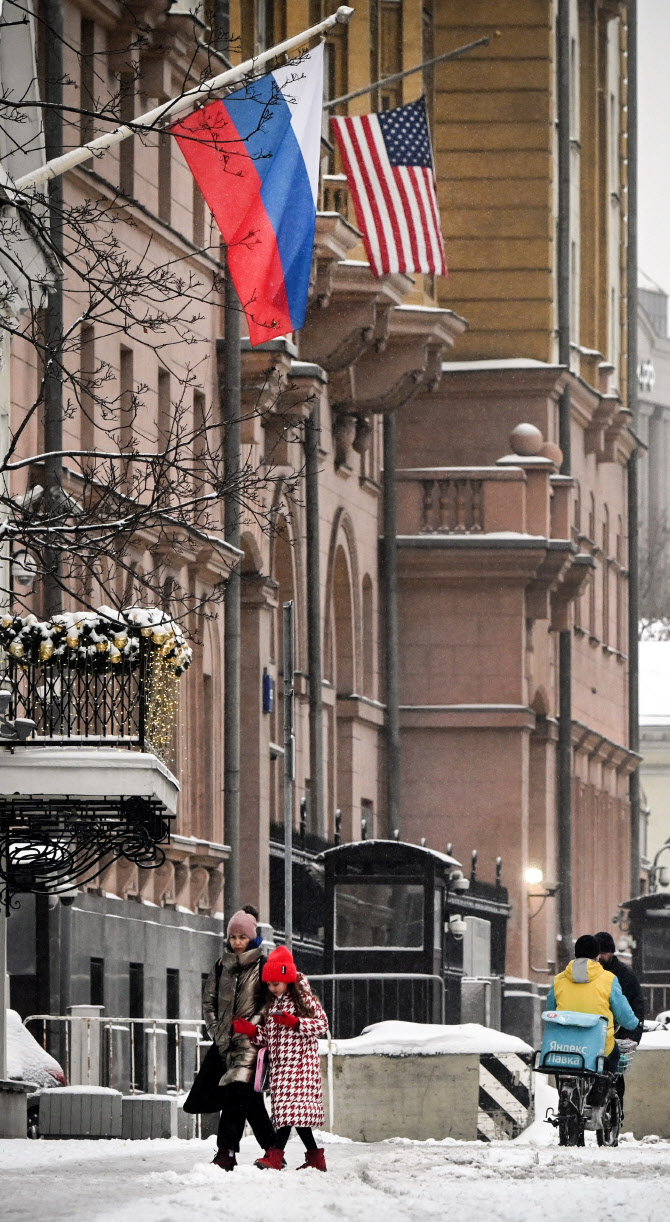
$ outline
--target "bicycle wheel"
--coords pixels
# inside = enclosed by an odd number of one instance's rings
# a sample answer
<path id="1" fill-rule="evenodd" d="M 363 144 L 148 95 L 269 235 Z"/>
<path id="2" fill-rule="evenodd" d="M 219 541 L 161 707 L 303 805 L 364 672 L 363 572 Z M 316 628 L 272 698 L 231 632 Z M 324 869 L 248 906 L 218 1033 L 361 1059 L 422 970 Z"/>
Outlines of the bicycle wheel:
<path id="1" fill-rule="evenodd" d="M 584 1146 L 584 1122 L 579 1104 L 580 1096 L 578 1085 L 572 1087 L 562 1086 L 559 1095 L 558 1121 L 559 1139 L 559 1146 Z"/>
<path id="2" fill-rule="evenodd" d="M 585 1145 L 583 1126 L 580 1117 L 568 1116 L 563 1118 L 559 1118 L 559 1146 L 581 1147 Z"/>
<path id="3" fill-rule="evenodd" d="M 598 1145 L 604 1147 L 617 1147 L 618 1143 L 621 1124 L 621 1106 L 617 1092 L 613 1089 L 608 1097 L 602 1116 L 602 1127 L 596 1131 Z"/>

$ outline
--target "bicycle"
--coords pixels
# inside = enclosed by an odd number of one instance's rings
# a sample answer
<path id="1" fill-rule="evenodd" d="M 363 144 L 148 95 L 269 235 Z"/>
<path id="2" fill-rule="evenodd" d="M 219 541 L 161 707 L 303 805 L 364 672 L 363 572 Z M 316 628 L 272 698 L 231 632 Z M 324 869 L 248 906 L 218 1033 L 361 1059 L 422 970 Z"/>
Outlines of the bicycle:
<path id="1" fill-rule="evenodd" d="M 538 1072 L 555 1075 L 559 1094 L 558 1111 L 548 1107 L 545 1120 L 559 1130 L 559 1145 L 575 1147 L 584 1146 L 586 1131 L 595 1131 L 598 1145 L 602 1147 L 617 1147 L 623 1117 L 616 1079 L 628 1068 L 637 1049 L 635 1041 L 624 1039 L 616 1041 L 620 1053 L 616 1073 L 606 1070 L 604 1056 L 597 1056 L 595 1070 L 586 1069 L 582 1058 L 582 1067 L 576 1067 L 568 1074 L 560 1074 L 556 1062 L 560 1054 L 536 1054 L 535 1067 Z M 570 1057 L 574 1065 L 579 1054 L 571 1050 Z M 546 1063 L 550 1057 L 553 1063 Z"/>

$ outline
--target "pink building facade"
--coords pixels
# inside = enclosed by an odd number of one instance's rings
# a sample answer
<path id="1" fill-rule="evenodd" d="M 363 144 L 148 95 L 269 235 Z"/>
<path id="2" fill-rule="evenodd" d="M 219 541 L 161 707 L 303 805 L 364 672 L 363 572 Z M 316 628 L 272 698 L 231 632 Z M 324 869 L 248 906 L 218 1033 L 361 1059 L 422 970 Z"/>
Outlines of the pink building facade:
<path id="1" fill-rule="evenodd" d="M 253 351 L 242 341 L 243 457 L 254 470 L 271 470 L 261 522 L 248 514 L 241 522 L 241 893 L 269 923 L 278 899 L 272 883 L 282 841 L 282 604 L 292 599 L 296 610 L 296 774 L 293 817 L 297 841 L 317 848 L 341 839 L 400 837 L 444 851 L 449 843 L 467 871 L 475 849 L 481 878 L 492 881 L 499 856 L 511 900 L 507 972 L 542 981 L 561 955 L 555 895 L 544 901 L 524 880 L 528 867 L 541 868 L 545 887 L 558 882 L 558 633 L 572 633 L 572 890 L 574 930 L 604 928 L 629 889 L 628 775 L 638 759 L 628 748 L 626 465 L 634 445 L 619 395 L 552 364 L 524 358 L 459 361 L 459 343 L 468 321 L 430 295 L 430 284 L 399 274 L 374 279 L 351 221 L 343 183 L 327 178 L 316 225 L 310 305 L 302 332 Z M 227 905 L 224 879 L 229 850 L 224 799 L 224 634 L 222 609 L 213 616 L 191 615 L 196 660 L 182 680 L 174 768 L 182 787 L 178 820 L 164 867 L 147 873 L 121 861 L 111 866 L 79 899 L 72 1001 L 88 1001 L 88 960 L 105 958 L 111 1012 L 127 1013 L 128 965 L 144 964 L 146 1012 L 165 1013 L 164 968 L 180 972 L 181 1012 L 196 1013 L 201 980 L 219 948 Z M 174 345 L 167 358 L 150 336 L 88 328 L 66 358 L 88 369 L 96 352 L 110 363 L 119 397 L 139 392 L 141 437 L 158 452 L 169 406 L 186 392 L 192 418 L 222 419 L 220 345 L 224 332 L 218 237 L 178 149 L 154 136 L 141 145 L 130 142 L 64 180 L 69 200 L 103 199 L 118 209 L 118 236 L 132 255 L 148 247 L 157 270 L 174 260 L 202 287 L 191 347 Z M 192 23 L 148 4 L 146 40 L 137 52 L 140 87 L 127 104 L 138 112 L 196 80 L 205 56 L 192 58 Z M 389 618 L 384 596 L 384 434 L 391 416 L 396 420 L 399 737 L 399 815 L 389 816 Z M 322 790 L 317 802 L 313 772 L 314 714 L 310 707 L 308 596 L 314 577 L 307 554 L 306 421 L 318 419 L 318 579 Z M 157 558 L 150 534 L 137 541 L 136 564 L 160 567 L 165 577 L 198 600 L 229 574 L 236 557 L 226 549 L 219 506 L 217 546 L 181 546 Z M 64 3 L 66 38 L 73 48 L 91 47 L 112 81 L 117 46 L 128 44 L 118 11 Z M 17 424 L 34 395 L 39 373 L 25 344 L 14 342 L 13 411 Z M 572 396 L 572 475 L 560 475 L 558 399 L 567 384 Z M 98 444 L 95 416 L 74 410 L 65 417 L 66 443 L 74 449 Z M 65 321 L 77 326 L 77 286 L 65 282 Z M 322 920 L 316 911 L 304 950 L 318 960 Z M 37 426 L 22 439 L 22 457 L 41 450 Z M 116 592 L 130 606 L 137 598 L 131 582 Z M 42 1009 L 60 1005 L 56 984 Z M 69 84 L 66 97 L 75 105 L 81 87 Z M 69 76 L 77 82 L 80 62 L 73 56 Z"/>

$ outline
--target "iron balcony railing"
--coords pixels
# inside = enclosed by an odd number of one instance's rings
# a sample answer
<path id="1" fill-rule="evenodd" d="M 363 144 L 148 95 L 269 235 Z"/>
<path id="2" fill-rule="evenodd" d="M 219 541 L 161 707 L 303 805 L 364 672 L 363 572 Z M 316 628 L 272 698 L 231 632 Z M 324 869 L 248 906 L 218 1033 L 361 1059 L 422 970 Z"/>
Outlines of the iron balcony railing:
<path id="1" fill-rule="evenodd" d="M 140 637 L 135 657 L 121 656 L 115 663 L 107 658 L 75 659 L 66 653 L 39 664 L 22 661 L 6 653 L 0 663 L 0 686 L 12 691 L 8 714 L 11 719 L 26 718 L 35 722 L 35 731 L 26 741 L 26 746 L 92 746 L 121 747 L 143 751 L 157 749 L 156 735 L 152 733 L 152 656 L 150 646 Z"/>

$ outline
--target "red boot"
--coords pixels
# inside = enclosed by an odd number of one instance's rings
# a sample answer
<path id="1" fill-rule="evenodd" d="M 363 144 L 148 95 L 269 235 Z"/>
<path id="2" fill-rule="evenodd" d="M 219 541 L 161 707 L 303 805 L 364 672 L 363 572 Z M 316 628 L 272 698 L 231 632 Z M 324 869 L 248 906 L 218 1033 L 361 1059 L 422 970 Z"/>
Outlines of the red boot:
<path id="1" fill-rule="evenodd" d="M 327 1170 L 325 1159 L 325 1152 L 323 1148 L 306 1151 L 306 1158 L 304 1163 L 296 1169 L 306 1169 L 310 1168 L 319 1170 L 323 1172 Z"/>
<path id="2" fill-rule="evenodd" d="M 260 1169 L 268 1169 L 281 1170 L 284 1165 L 284 1154 L 283 1150 L 275 1148 L 269 1148 L 263 1157 L 255 1161 L 255 1165 Z"/>
<path id="3" fill-rule="evenodd" d="M 216 1155 L 212 1161 L 212 1163 L 218 1166 L 225 1171 L 232 1171 L 237 1164 L 235 1154 L 225 1149 L 219 1149 Z"/>

